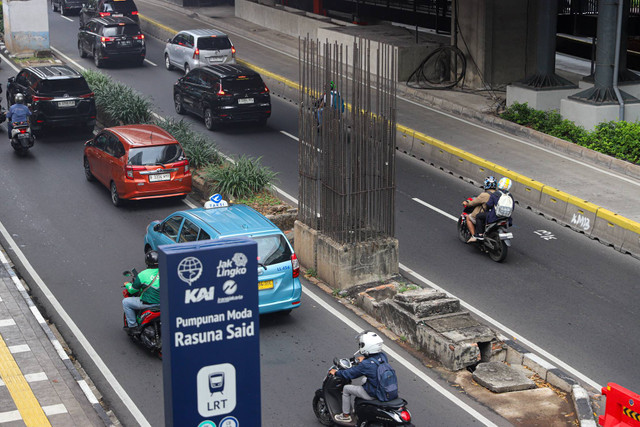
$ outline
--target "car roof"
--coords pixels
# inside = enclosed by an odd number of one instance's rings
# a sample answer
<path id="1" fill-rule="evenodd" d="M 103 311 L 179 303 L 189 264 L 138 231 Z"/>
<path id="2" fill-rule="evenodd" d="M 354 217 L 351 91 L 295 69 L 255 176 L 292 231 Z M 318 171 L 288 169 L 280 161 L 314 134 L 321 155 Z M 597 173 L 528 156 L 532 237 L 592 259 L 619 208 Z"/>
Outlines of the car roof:
<path id="1" fill-rule="evenodd" d="M 73 69 L 65 65 L 50 65 L 46 66 L 37 66 L 27 67 L 26 69 L 30 71 L 34 74 L 40 78 L 45 79 L 61 79 L 78 78 L 83 76 L 80 73 Z"/>
<path id="2" fill-rule="evenodd" d="M 122 23 L 127 24 L 131 24 L 138 25 L 138 23 L 128 17 L 125 16 L 121 17 L 95 17 L 86 22 L 96 21 L 104 25 L 118 25 Z"/>
<path id="3" fill-rule="evenodd" d="M 112 127 L 106 129 L 117 135 L 126 143 L 131 147 L 138 147 L 177 144 L 177 140 L 173 136 L 163 129 L 156 125 L 146 124 L 138 124 L 134 125 L 128 125 Z"/>
<path id="4" fill-rule="evenodd" d="M 191 217 L 197 221 L 206 224 L 213 233 L 212 237 L 225 237 L 242 235 L 281 234 L 281 230 L 265 217 L 261 214 L 250 207 L 241 204 L 224 207 L 208 208 L 210 209 L 199 208 L 183 211 L 186 215 Z"/>
<path id="5" fill-rule="evenodd" d="M 259 76 L 259 74 L 253 70 L 245 66 L 237 64 L 220 64 L 216 65 L 208 65 L 200 69 L 205 70 L 213 74 L 222 79 L 229 77 L 235 77 L 239 75 L 252 76 Z"/>
<path id="6" fill-rule="evenodd" d="M 212 36 L 223 37 L 228 37 L 227 34 L 221 31 L 213 29 L 194 29 L 190 30 L 183 30 L 179 32 L 181 33 L 185 33 L 193 35 L 197 37 L 208 37 Z"/>

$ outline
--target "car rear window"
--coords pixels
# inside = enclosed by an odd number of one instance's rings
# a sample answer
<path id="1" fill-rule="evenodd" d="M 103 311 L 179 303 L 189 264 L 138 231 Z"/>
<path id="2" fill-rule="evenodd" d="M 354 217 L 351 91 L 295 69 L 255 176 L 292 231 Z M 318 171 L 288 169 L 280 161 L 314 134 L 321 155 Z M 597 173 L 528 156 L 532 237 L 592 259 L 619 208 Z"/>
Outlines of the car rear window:
<path id="1" fill-rule="evenodd" d="M 227 37 L 219 37 L 213 36 L 211 37 L 202 37 L 198 39 L 197 44 L 197 48 L 201 50 L 218 50 L 231 49 L 231 43 Z"/>
<path id="2" fill-rule="evenodd" d="M 224 90 L 235 91 L 264 89 L 265 85 L 260 76 L 254 75 L 252 76 L 239 76 L 231 78 L 224 79 L 222 85 Z"/>
<path id="3" fill-rule="evenodd" d="M 141 147 L 131 148 L 129 154 L 129 164 L 141 166 L 146 166 L 172 163 L 180 160 L 184 158 L 183 150 L 179 144 L 169 144 L 168 145 Z"/>
<path id="4" fill-rule="evenodd" d="M 137 8 L 134 2 L 129 0 L 118 0 L 110 2 L 105 2 L 105 9 L 116 12 L 129 13 L 133 11 L 137 11 Z"/>
<path id="5" fill-rule="evenodd" d="M 291 261 L 291 257 L 292 253 L 290 247 L 287 242 L 285 237 L 277 234 L 278 235 L 260 236 L 253 236 L 252 239 L 256 241 L 258 246 L 258 262 L 266 266 L 277 264 L 284 262 Z"/>
<path id="6" fill-rule="evenodd" d="M 76 94 L 85 94 L 91 92 L 87 83 L 83 77 L 79 77 L 77 78 L 44 80 L 42 80 L 39 85 L 38 90 L 41 93 L 45 93 L 53 95 Z"/>
<path id="7" fill-rule="evenodd" d="M 110 37 L 124 35 L 132 36 L 140 34 L 140 30 L 139 26 L 135 25 L 127 24 L 129 25 L 124 25 L 108 26 L 104 27 L 103 34 L 105 36 Z"/>

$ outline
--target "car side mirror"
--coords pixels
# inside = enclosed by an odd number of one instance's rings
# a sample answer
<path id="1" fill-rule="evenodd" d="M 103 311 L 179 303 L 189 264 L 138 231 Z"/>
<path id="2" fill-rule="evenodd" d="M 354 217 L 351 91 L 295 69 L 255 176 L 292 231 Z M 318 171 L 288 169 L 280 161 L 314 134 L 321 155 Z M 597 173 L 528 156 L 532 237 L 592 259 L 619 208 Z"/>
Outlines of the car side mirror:
<path id="1" fill-rule="evenodd" d="M 11 77 L 9 77 L 8 80 L 9 83 L 13 83 L 15 79 L 15 77 L 13 76 Z"/>
<path id="2" fill-rule="evenodd" d="M 156 232 L 160 232 L 161 230 L 161 223 L 160 223 L 153 225 L 153 230 Z"/>

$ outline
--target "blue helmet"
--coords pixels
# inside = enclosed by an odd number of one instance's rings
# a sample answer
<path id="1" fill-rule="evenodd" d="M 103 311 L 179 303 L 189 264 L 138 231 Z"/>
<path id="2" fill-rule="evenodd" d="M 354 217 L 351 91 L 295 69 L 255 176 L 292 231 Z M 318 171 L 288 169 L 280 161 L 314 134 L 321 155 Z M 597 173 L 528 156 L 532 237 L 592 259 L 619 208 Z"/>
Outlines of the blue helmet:
<path id="1" fill-rule="evenodd" d="M 497 185 L 497 182 L 494 176 L 488 176 L 485 180 L 483 186 L 485 190 L 492 189 L 496 189 Z"/>

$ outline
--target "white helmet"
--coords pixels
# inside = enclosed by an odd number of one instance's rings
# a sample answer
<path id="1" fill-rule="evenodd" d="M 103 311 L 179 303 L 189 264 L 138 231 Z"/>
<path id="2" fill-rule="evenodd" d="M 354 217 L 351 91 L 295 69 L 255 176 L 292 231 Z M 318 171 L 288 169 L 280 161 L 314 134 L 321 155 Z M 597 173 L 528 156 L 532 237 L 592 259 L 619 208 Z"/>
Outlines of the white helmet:
<path id="1" fill-rule="evenodd" d="M 502 177 L 498 183 L 498 189 L 504 191 L 508 191 L 510 190 L 512 186 L 512 180 L 506 177 Z"/>
<path id="2" fill-rule="evenodd" d="M 372 354 L 381 353 L 383 345 L 383 341 L 381 337 L 375 333 L 370 331 L 365 331 L 356 337 L 358 341 L 359 345 L 359 353 L 364 356 Z"/>

